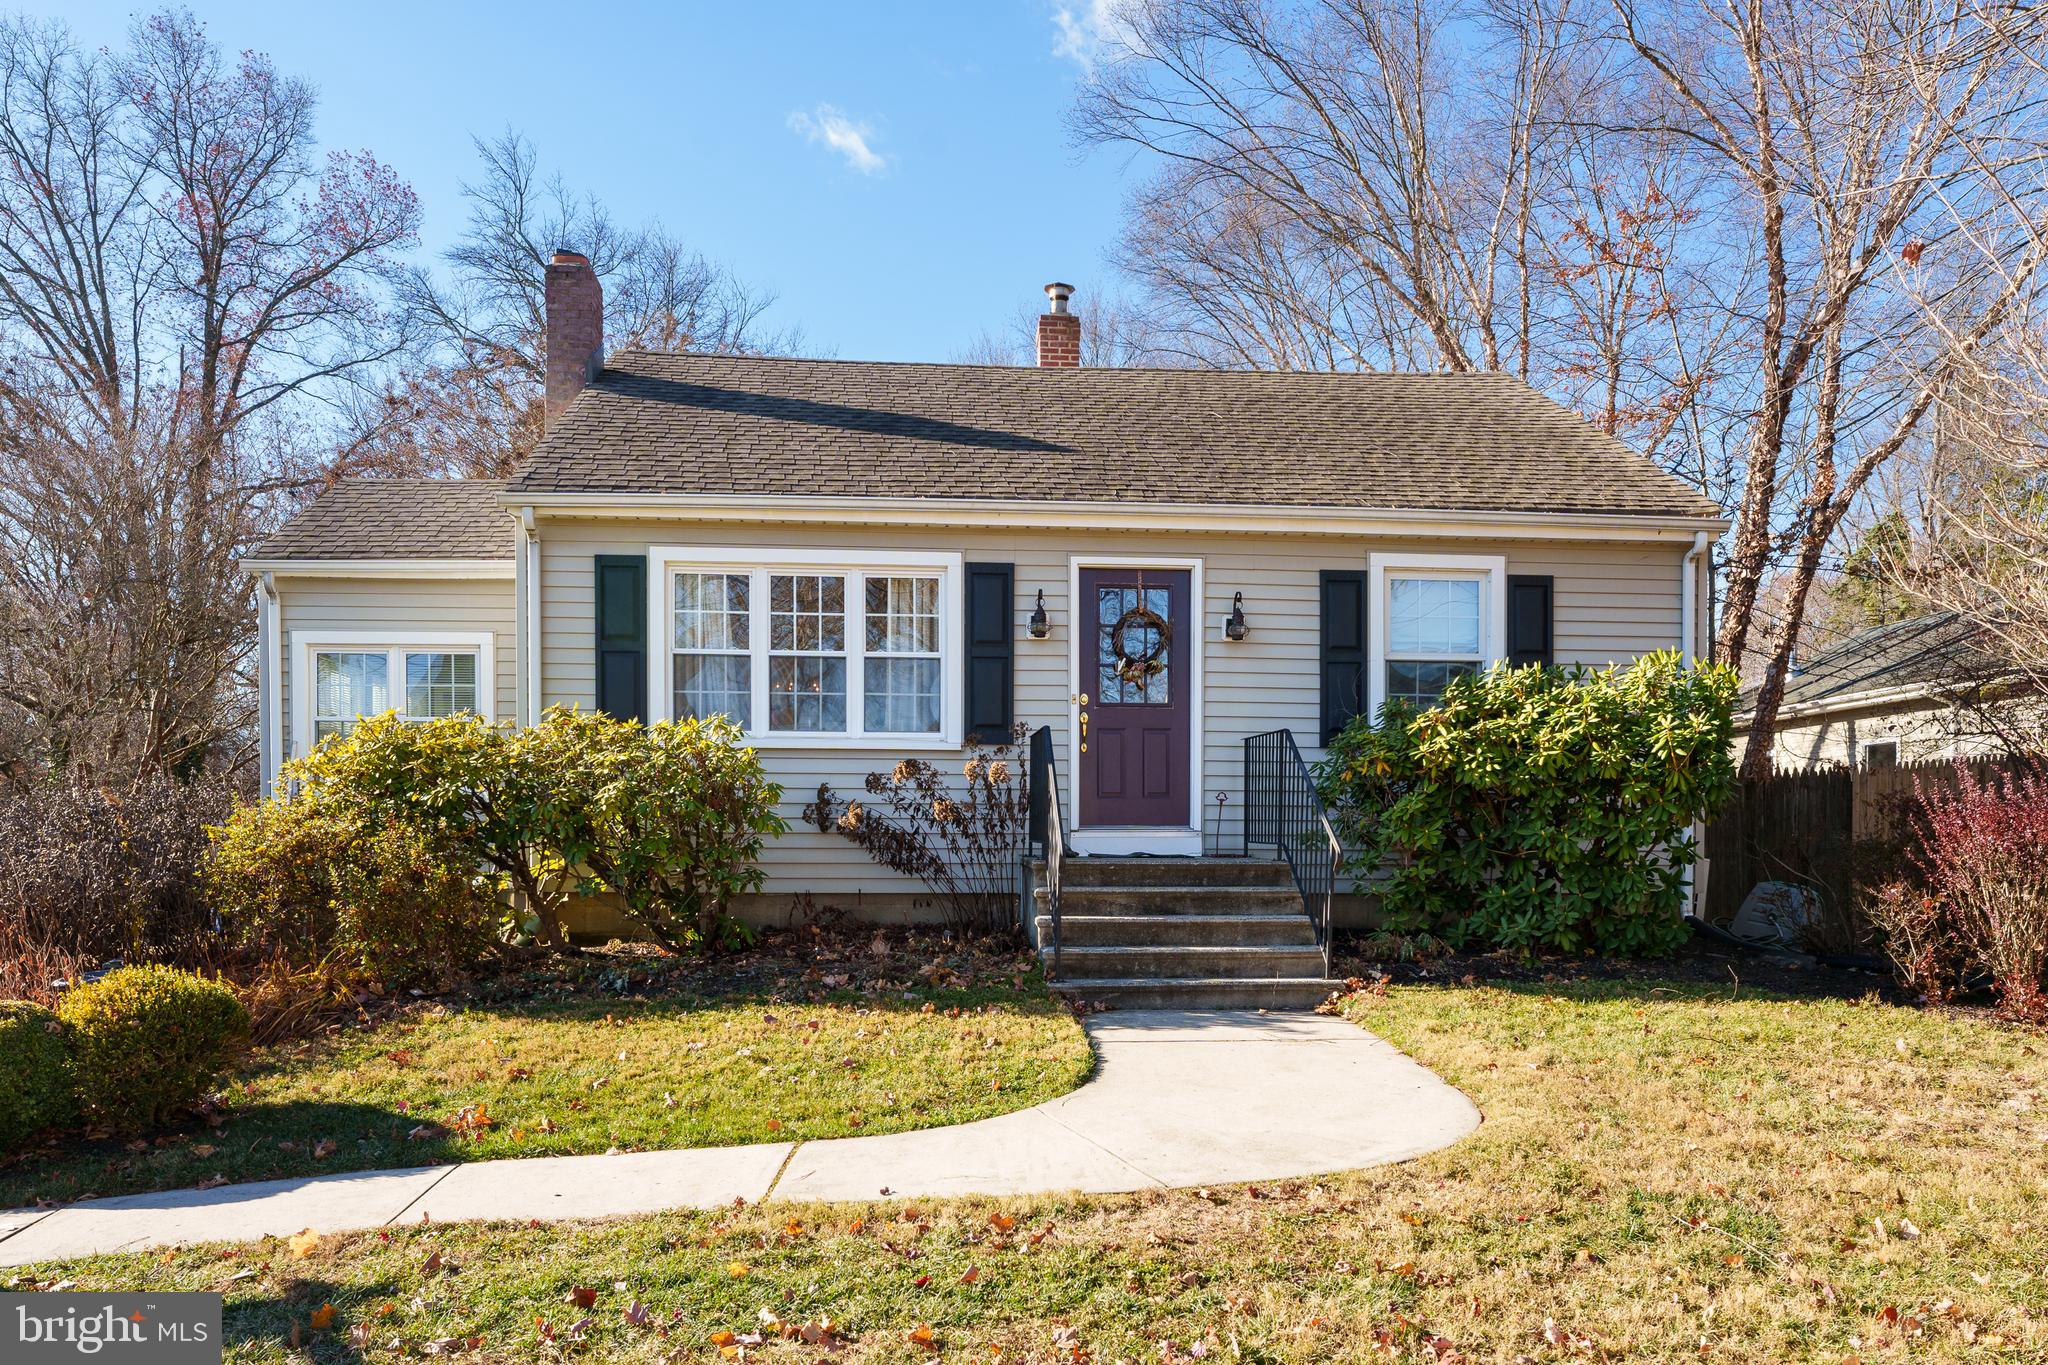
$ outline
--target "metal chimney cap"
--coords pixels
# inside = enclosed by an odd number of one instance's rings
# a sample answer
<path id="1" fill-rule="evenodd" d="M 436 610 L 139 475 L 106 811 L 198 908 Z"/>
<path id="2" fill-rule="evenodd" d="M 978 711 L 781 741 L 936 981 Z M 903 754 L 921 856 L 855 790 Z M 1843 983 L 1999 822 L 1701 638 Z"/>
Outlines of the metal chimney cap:
<path id="1" fill-rule="evenodd" d="M 1068 312 L 1068 302 L 1074 291 L 1074 286 L 1061 282 L 1053 282 L 1044 286 L 1044 290 L 1049 300 L 1050 311 L 1054 314 L 1064 314 Z"/>

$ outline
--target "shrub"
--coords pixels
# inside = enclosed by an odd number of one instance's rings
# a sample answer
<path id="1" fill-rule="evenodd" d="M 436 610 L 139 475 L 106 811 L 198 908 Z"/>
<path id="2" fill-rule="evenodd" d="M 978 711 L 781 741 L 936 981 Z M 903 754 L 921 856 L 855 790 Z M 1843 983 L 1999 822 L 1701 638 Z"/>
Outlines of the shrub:
<path id="1" fill-rule="evenodd" d="M 1349 854 L 1348 870 L 1376 883 L 1384 928 L 1397 934 L 1434 933 L 1454 945 L 1644 954 L 1672 951 L 1686 936 L 1681 913 L 1685 870 L 1698 856 L 1690 826 L 1711 815 L 1733 790 L 1732 713 L 1736 679 L 1727 668 L 1687 668 L 1668 651 L 1599 672 L 1532 666 L 1455 680 L 1432 711 L 1388 707 L 1375 726 L 1360 718 L 1331 743 L 1317 775 Z"/>
<path id="2" fill-rule="evenodd" d="M 0 923 L 6 923 L 10 951 L 95 962 L 105 959 L 199 961 L 210 951 L 212 922 L 195 874 L 206 847 L 205 826 L 221 820 L 231 803 L 227 786 L 207 779 L 182 784 L 161 778 L 141 780 L 125 790 L 108 790 L 71 782 L 50 782 L 0 796 Z"/>
<path id="3" fill-rule="evenodd" d="M 672 952 L 694 947 L 721 948 L 749 937 L 729 912 L 733 896 L 758 889 L 764 876 L 756 864 L 765 837 L 786 827 L 774 810 L 782 789 L 766 779 L 757 751 L 743 744 L 738 729 L 723 718 L 657 722 L 649 727 L 597 713 L 555 708 L 521 738 L 528 760 L 540 771 L 560 775 L 564 788 L 580 798 L 551 808 L 563 822 L 555 836 L 566 862 L 581 871 L 580 889 L 610 891 L 618 897 L 625 913 Z"/>
<path id="4" fill-rule="evenodd" d="M 1934 1002 L 1948 1000 L 1960 988 L 1969 970 L 1969 956 L 1954 914 L 1947 903 L 1911 880 L 1900 879 L 1886 882 L 1864 897 L 1864 913 L 1875 929 L 1898 982 L 1907 990 Z"/>
<path id="5" fill-rule="evenodd" d="M 474 865 L 490 868 L 520 893 L 543 943 L 566 947 L 561 912 L 573 892 L 611 891 L 629 914 L 665 947 L 718 946 L 737 932 L 727 910 L 733 895 L 759 886 L 762 873 L 753 865 L 765 836 L 785 828 L 774 810 L 781 789 L 766 780 L 756 755 L 725 720 L 664 722 L 649 726 L 560 706 L 548 709 L 539 725 L 509 732 L 470 716 L 406 724 L 389 715 L 361 722 L 342 740 L 329 741 L 291 767 L 291 776 L 331 809 L 397 827 Z"/>
<path id="6" fill-rule="evenodd" d="M 158 1126 L 201 1097 L 248 1035 L 249 1015 L 227 985 L 169 967 L 154 965 L 123 968 L 66 992 L 56 1012 L 69 1032 L 77 1097 L 86 1119 L 126 1132 L 140 1133 Z"/>
<path id="7" fill-rule="evenodd" d="M 546 946 L 567 947 L 561 916 L 574 885 L 560 839 L 580 826 L 585 789 L 580 775 L 545 769 L 533 730 L 511 731 L 469 714 L 420 722 L 405 722 L 390 713 L 360 721 L 346 736 L 327 741 L 286 768 L 286 779 L 318 797 L 327 809 L 367 825 L 396 825 L 503 879 L 519 895 L 533 934 Z M 553 723 L 561 707 L 544 717 L 543 726 Z"/>
<path id="8" fill-rule="evenodd" d="M 1967 764 L 1957 764 L 1953 789 L 1930 783 L 1920 785 L 1917 824 L 1922 843 L 1916 860 L 1930 904 L 1952 921 L 1955 937 L 1969 961 L 1989 974 L 2003 1010 L 2012 1017 L 2034 1021 L 2048 1019 L 2048 778 L 2033 772 L 1979 776 Z"/>
<path id="9" fill-rule="evenodd" d="M 1019 857 L 1025 852 L 1029 807 L 1024 768 L 1026 731 L 1020 726 L 1007 743 L 985 746 L 972 742 L 957 782 L 928 761 L 912 758 L 901 761 L 888 773 L 870 773 L 864 787 L 875 802 L 843 801 L 824 783 L 802 814 L 822 832 L 835 832 L 859 846 L 878 864 L 923 882 L 939 897 L 955 927 L 987 933 L 1013 922 L 1017 911 Z"/>
<path id="10" fill-rule="evenodd" d="M 26 1001 L 0 1000 L 0 1155 L 15 1150 L 40 1131 L 68 1125 L 75 1118 L 70 1061 L 61 1023 L 52 1011 Z"/>
<path id="11" fill-rule="evenodd" d="M 317 963 L 398 986 L 439 979 L 467 970 L 495 951 L 502 913 L 490 884 L 435 838 L 392 821 L 374 822 L 317 789 L 238 807 L 226 823 L 214 829 L 204 871 L 208 891 L 232 942 L 262 959 L 279 958 L 302 969 Z"/>

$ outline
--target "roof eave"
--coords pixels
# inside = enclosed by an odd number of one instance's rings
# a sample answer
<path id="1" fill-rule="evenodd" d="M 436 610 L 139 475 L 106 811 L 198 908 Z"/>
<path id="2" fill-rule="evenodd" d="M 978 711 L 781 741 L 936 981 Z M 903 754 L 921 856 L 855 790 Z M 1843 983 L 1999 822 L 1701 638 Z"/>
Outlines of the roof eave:
<path id="1" fill-rule="evenodd" d="M 391 578 L 420 577 L 434 578 L 513 579 L 516 561 L 512 558 L 390 557 L 344 559 L 271 555 L 246 557 L 238 561 L 240 569 L 253 576 L 265 573 L 325 577 Z"/>
<path id="2" fill-rule="evenodd" d="M 1591 538 L 1606 532 L 1625 539 L 1689 539 L 1700 530 L 1719 535 L 1731 524 L 1725 517 L 1617 512 L 1548 512 L 1199 503 L 1136 503 L 1119 501 L 889 497 L 823 497 L 697 494 L 523 491 L 509 488 L 498 496 L 506 507 L 614 518 L 669 513 L 700 519 L 830 523 L 890 520 L 902 524 L 948 524 L 1025 514 L 1036 527 L 1203 530 L 1258 529 L 1294 534 L 1431 533 L 1456 536 L 1499 535 L 1504 526 L 1536 538 Z"/>

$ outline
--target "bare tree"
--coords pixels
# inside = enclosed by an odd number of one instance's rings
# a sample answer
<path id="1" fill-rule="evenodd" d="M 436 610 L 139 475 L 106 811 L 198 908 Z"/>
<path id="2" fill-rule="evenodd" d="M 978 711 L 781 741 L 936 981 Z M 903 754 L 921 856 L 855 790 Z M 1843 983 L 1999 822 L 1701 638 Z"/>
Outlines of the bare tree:
<path id="1" fill-rule="evenodd" d="M 801 345 L 800 333 L 765 330 L 762 315 L 775 300 L 669 236 L 658 224 L 630 230 L 619 227 L 596 200 L 573 193 L 559 176 L 543 176 L 530 142 L 509 131 L 474 144 L 482 166 L 479 178 L 463 187 L 470 214 L 464 234 L 445 254 L 441 273 L 417 268 L 407 276 L 406 297 L 431 339 L 422 357 L 361 419 L 390 464 L 420 472 L 499 477 L 517 466 L 539 441 L 542 425 L 545 263 L 564 245 L 585 254 L 605 287 L 606 345 L 755 354 L 791 351 Z"/>
<path id="2" fill-rule="evenodd" d="M 393 250 L 412 239 L 418 208 L 408 188 L 366 154 L 315 155 L 312 92 L 256 54 L 224 55 L 188 13 L 139 20 L 121 53 L 81 49 L 60 26 L 0 20 L 0 633 L 7 641 L 0 679 L 18 771 L 65 764 L 106 780 L 138 771 L 187 771 L 226 752 L 245 719 L 236 677 L 252 647 L 252 604 L 231 559 L 254 531 L 268 500 L 325 472 L 333 450 L 320 434 L 350 389 L 365 385 L 406 340 L 385 311 Z"/>
<path id="3" fill-rule="evenodd" d="M 1855 0 L 1821 5 L 1613 0 L 1619 38 L 1633 55 L 1643 117 L 1634 126 L 1656 136 L 1681 135 L 1728 188 L 1730 210 L 1759 223 L 1756 270 L 1725 282 L 1729 305 L 1755 318 L 1744 339 L 1756 358 L 1743 415 L 1743 483 L 1729 555 L 1719 654 L 1735 662 L 1760 647 L 1767 658 L 1743 771 L 1752 778 L 1768 771 L 1773 727 L 1809 595 L 1837 533 L 1878 469 L 1915 437 L 1944 383 L 2012 307 L 2038 290 L 2048 238 L 2042 170 L 2048 135 L 2041 118 L 2043 14 L 2023 4 L 1887 6 Z M 1776 621 L 1759 622 L 1757 593 L 1781 559 L 1786 593 Z"/>

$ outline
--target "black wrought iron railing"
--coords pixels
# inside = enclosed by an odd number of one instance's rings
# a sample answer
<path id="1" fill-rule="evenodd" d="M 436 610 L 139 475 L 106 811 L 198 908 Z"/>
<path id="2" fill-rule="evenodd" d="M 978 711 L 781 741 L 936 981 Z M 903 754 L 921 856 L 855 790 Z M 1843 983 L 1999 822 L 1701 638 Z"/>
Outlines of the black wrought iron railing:
<path id="1" fill-rule="evenodd" d="M 1289 729 L 1279 729 L 1247 737 L 1244 742 L 1245 852 L 1249 857 L 1254 846 L 1271 844 L 1286 862 L 1314 929 L 1326 972 L 1330 969 L 1333 894 L 1342 860 L 1342 847 L 1330 824 L 1313 777 Z"/>
<path id="2" fill-rule="evenodd" d="M 1049 920 L 1050 952 L 1047 979 L 1057 979 L 1060 971 L 1061 928 L 1061 884 L 1064 849 L 1064 833 L 1052 731 L 1048 726 L 1034 731 L 1030 739 L 1029 810 L 1030 837 L 1040 848 L 1045 866 L 1046 903 Z M 1035 901 L 1027 905 L 1027 913 L 1036 914 Z M 1048 945 L 1041 939 L 1041 954 Z"/>

